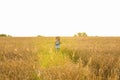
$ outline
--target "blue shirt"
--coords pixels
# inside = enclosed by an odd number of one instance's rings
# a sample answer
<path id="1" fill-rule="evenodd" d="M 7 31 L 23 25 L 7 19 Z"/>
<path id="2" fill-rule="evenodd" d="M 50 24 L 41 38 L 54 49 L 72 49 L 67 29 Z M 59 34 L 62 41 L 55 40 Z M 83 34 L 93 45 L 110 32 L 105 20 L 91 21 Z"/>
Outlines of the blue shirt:
<path id="1" fill-rule="evenodd" d="M 60 42 L 58 41 L 56 41 L 55 46 L 56 48 L 60 48 Z"/>

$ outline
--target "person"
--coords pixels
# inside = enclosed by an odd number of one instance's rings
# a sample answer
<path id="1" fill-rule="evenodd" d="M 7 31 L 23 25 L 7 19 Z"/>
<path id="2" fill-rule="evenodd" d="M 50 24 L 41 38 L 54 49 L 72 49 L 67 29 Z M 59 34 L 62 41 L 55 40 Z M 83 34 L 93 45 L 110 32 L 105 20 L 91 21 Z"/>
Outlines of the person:
<path id="1" fill-rule="evenodd" d="M 60 37 L 58 36 L 56 37 L 55 46 L 56 50 L 59 51 L 60 49 Z"/>

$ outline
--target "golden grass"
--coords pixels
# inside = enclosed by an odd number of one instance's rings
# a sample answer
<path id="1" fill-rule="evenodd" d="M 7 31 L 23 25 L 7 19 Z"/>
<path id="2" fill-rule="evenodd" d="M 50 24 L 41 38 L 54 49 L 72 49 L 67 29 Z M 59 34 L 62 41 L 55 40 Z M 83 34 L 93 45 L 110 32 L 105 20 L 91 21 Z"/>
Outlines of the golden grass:
<path id="1" fill-rule="evenodd" d="M 120 80 L 120 37 L 62 37 L 61 40 L 61 47 L 60 51 L 56 51 L 54 45 L 55 41 L 55 37 L 37 37 L 31 38 L 33 37 L 25 38 L 18 38 L 20 37 L 15 38 L 9 37 L 11 38 L 0 38 L 0 80 Z"/>

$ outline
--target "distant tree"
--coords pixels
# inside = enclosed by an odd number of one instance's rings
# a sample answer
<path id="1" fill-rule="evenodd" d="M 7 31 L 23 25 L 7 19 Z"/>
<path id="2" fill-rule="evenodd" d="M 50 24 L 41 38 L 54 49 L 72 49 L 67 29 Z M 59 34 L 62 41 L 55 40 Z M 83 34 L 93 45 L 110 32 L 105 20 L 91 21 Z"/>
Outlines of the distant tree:
<path id="1" fill-rule="evenodd" d="M 0 37 L 7 37 L 7 35 L 5 34 L 0 34 Z"/>
<path id="2" fill-rule="evenodd" d="M 11 35 L 7 35 L 7 37 L 13 37 Z"/>
<path id="3" fill-rule="evenodd" d="M 84 32 L 80 34 L 82 35 L 80 36 L 86 37 L 88 35 Z"/>
<path id="4" fill-rule="evenodd" d="M 74 37 L 77 37 L 76 33 L 75 35 L 74 33 Z"/>
<path id="5" fill-rule="evenodd" d="M 79 32 L 78 31 L 77 36 L 81 36 L 81 32 Z"/>
<path id="6" fill-rule="evenodd" d="M 1 34 L 0 33 L 0 37 L 13 37 L 11 35 Z"/>
<path id="7" fill-rule="evenodd" d="M 44 37 L 41 35 L 37 35 L 37 37 Z"/>
<path id="8" fill-rule="evenodd" d="M 87 37 L 87 34 L 84 32 L 78 32 L 78 33 L 73 36 L 75 37 Z"/>

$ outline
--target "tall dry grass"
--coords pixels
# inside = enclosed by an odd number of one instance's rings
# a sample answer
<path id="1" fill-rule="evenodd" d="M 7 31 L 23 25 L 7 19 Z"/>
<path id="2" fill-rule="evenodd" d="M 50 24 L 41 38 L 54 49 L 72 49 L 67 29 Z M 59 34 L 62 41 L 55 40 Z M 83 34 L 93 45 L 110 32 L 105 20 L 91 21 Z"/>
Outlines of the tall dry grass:
<path id="1" fill-rule="evenodd" d="M 34 80 L 36 76 L 35 71 L 37 57 L 36 56 L 36 51 L 37 51 L 34 46 L 33 41 L 35 41 L 31 38 L 0 38 L 0 80 Z"/>
<path id="2" fill-rule="evenodd" d="M 11 38 L 0 38 L 0 80 L 120 80 L 120 37 L 62 37 L 61 40 L 61 47 L 60 51 L 56 51 L 54 45 L 55 41 L 55 37 L 49 37 L 19 38 L 15 38 L 9 37 Z"/>
<path id="3" fill-rule="evenodd" d="M 119 80 L 120 78 L 120 38 L 110 37 L 91 37 L 73 38 L 69 37 L 67 38 L 61 38 L 61 43 L 62 41 L 60 52 L 55 56 L 52 55 L 53 53 L 56 54 L 53 47 L 53 52 L 49 52 L 49 50 L 54 42 L 54 39 L 52 38 L 48 38 L 51 40 L 46 41 L 46 42 L 48 53 L 43 53 L 42 52 L 41 60 L 40 61 L 44 60 L 42 61 L 47 64 L 44 68 L 41 67 L 40 69 L 40 73 L 39 77 L 43 80 L 81 80 Z M 47 54 L 48 57 L 43 59 L 42 58 L 43 58 L 42 56 L 47 56 L 43 54 Z M 55 57 L 53 59 L 54 63 L 52 62 L 50 57 Z M 60 57 L 58 58 L 57 56 L 63 54 L 61 55 L 64 57 Z M 56 65 L 54 64 L 55 62 L 59 64 Z M 58 60 L 60 59 L 64 60 L 62 61 Z M 44 66 L 42 64 L 41 62 L 41 66 Z M 57 61 L 56 58 L 56 56 L 57 57 Z"/>

